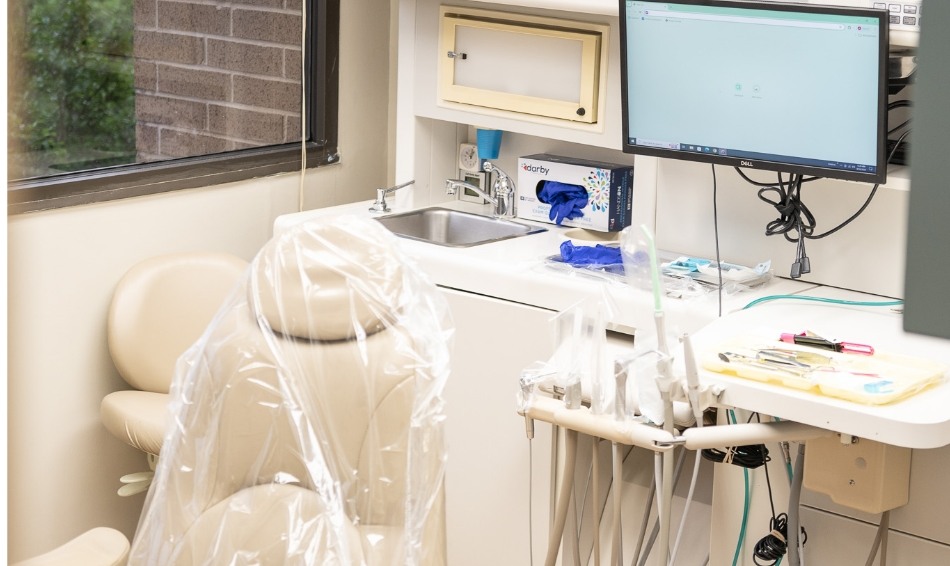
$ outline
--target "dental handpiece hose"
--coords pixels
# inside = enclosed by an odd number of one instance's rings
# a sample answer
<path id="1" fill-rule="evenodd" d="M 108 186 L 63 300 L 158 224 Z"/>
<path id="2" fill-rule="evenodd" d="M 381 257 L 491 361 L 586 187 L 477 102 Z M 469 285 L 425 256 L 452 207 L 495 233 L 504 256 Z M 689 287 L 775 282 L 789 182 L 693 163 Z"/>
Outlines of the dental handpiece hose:
<path id="1" fill-rule="evenodd" d="M 673 420 L 673 405 L 671 391 L 673 384 L 672 365 L 669 346 L 666 338 L 665 317 L 662 305 L 662 294 L 655 242 L 652 233 L 646 225 L 641 225 L 641 229 L 648 243 L 654 304 L 654 317 L 658 348 L 661 358 L 657 365 L 657 384 L 664 407 L 664 430 L 669 433 L 674 433 Z M 662 454 L 662 477 L 657 508 L 660 522 L 659 543 L 659 564 L 664 566 L 668 563 L 671 515 L 673 466 L 674 462 L 673 451 L 668 451 Z"/>

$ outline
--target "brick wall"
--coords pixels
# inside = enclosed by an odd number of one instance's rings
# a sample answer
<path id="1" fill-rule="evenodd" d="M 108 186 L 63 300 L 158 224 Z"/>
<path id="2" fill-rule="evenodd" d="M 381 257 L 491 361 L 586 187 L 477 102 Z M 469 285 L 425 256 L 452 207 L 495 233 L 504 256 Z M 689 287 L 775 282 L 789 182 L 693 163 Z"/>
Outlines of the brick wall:
<path id="1" fill-rule="evenodd" d="M 205 154 L 300 140 L 301 24 L 301 0 L 134 0 L 134 38 L 137 148 L 140 162 Z"/>

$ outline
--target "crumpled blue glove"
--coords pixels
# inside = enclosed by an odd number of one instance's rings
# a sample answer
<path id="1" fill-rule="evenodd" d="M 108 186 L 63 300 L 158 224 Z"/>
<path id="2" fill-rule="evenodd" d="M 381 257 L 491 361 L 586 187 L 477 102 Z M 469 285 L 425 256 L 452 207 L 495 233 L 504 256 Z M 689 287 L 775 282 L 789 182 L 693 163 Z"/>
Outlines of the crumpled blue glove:
<path id="1" fill-rule="evenodd" d="M 591 265 L 609 265 L 622 264 L 622 258 L 620 248 L 615 246 L 607 246 L 600 244 L 593 246 L 575 246 L 571 241 L 567 240 L 560 245 L 560 249 L 562 261 L 576 267 Z"/>
<path id="2" fill-rule="evenodd" d="M 545 181 L 538 195 L 539 200 L 551 206 L 549 219 L 560 225 L 564 219 L 575 219 L 583 216 L 582 209 L 588 205 L 588 193 L 586 189 L 580 186 L 552 181 Z"/>

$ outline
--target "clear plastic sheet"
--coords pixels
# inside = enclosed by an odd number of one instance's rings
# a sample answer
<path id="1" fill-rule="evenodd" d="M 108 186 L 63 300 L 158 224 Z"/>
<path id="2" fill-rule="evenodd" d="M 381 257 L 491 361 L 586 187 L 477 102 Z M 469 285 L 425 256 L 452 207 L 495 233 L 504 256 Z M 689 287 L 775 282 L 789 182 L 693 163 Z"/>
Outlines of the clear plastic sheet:
<path id="1" fill-rule="evenodd" d="M 443 564 L 445 560 L 443 482 L 445 464 L 443 386 L 448 376 L 451 323 L 442 295 L 401 252 L 395 237 L 373 220 L 337 216 L 302 224 L 274 238 L 258 253 L 237 293 L 224 305 L 199 342 L 181 357 L 172 392 L 173 429 L 167 435 L 130 555 L 129 564 L 177 565 L 244 564 L 370 565 Z"/>

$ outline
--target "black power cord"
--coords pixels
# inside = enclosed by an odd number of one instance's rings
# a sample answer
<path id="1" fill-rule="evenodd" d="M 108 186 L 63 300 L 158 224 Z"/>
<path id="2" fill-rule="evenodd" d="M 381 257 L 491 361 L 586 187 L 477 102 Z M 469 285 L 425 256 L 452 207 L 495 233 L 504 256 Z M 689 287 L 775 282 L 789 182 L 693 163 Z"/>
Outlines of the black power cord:
<path id="1" fill-rule="evenodd" d="M 776 515 L 768 467 L 766 465 L 765 473 L 768 490 L 772 516 L 770 520 L 770 532 L 756 543 L 753 549 L 753 562 L 758 566 L 774 566 L 786 554 L 788 547 L 788 515 L 784 513 Z M 804 527 L 800 527 L 802 544 L 803 546 L 808 539 Z"/>
<path id="2" fill-rule="evenodd" d="M 771 566 L 777 563 L 787 552 L 787 526 L 788 517 L 786 513 L 782 513 L 777 516 L 770 519 L 770 526 L 771 532 L 756 543 L 753 550 L 753 562 L 758 566 Z M 802 527 L 802 545 L 807 539 L 807 535 Z"/>
<path id="3" fill-rule="evenodd" d="M 731 464 L 750 469 L 754 469 L 764 465 L 770 460 L 767 448 L 763 445 L 748 445 L 744 446 L 729 447 L 724 451 L 717 449 L 704 449 L 700 452 L 703 458 L 717 463 L 724 463 Z"/>
<path id="4" fill-rule="evenodd" d="M 802 201 L 801 190 L 804 183 L 819 179 L 819 177 L 805 177 L 800 174 L 792 174 L 787 182 L 779 172 L 778 183 L 772 184 L 753 181 L 737 167 L 735 169 L 744 180 L 760 188 L 757 196 L 763 201 L 773 206 L 779 213 L 779 217 L 766 225 L 766 236 L 781 235 L 788 241 L 796 243 L 796 258 L 790 270 L 790 277 L 796 279 L 810 272 L 810 261 L 805 250 L 805 241 L 821 239 L 835 233 L 848 225 L 864 212 L 874 197 L 880 185 L 875 183 L 866 200 L 856 212 L 833 228 L 819 234 L 815 234 L 816 222 L 815 217 Z M 911 131 L 909 128 L 895 141 L 887 157 L 886 163 L 890 163 L 896 152 Z M 897 128 L 903 127 L 906 123 Z"/>

